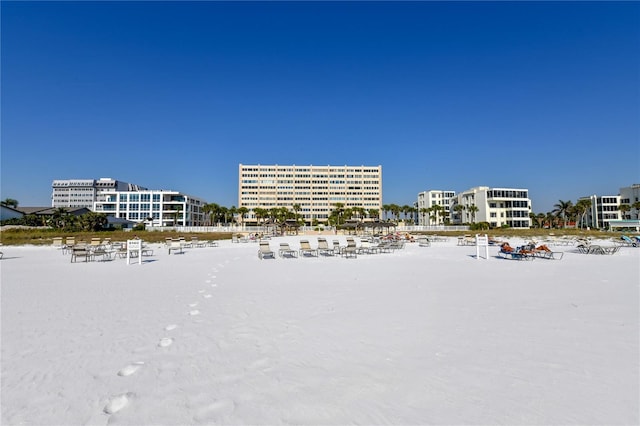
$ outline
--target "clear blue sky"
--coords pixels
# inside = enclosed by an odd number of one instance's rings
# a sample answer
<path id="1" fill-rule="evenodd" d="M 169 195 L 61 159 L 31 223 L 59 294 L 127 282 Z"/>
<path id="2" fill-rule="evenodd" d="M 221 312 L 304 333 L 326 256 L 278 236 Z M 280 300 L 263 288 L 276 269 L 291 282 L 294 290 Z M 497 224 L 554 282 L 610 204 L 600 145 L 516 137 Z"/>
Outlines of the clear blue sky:
<path id="1" fill-rule="evenodd" d="M 110 177 L 156 189 L 173 189 L 226 206 L 237 205 L 238 164 L 383 165 L 383 203 L 412 204 L 420 191 L 435 189 L 463 191 L 475 186 L 529 188 L 535 213 L 551 211 L 558 200 L 575 200 L 582 195 L 617 195 L 619 188 L 640 182 L 640 3 L 634 2 L 137 2 L 1 2 L 2 149 L 1 198 L 16 198 L 22 206 L 49 205 L 53 179 Z"/>

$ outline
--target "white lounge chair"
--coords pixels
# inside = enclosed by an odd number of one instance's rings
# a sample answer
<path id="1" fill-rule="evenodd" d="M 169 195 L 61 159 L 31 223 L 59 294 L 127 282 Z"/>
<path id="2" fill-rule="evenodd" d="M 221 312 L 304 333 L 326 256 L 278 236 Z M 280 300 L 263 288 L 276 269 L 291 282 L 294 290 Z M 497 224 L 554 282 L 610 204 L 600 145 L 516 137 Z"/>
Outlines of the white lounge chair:
<path id="1" fill-rule="evenodd" d="M 258 256 L 260 259 L 269 258 L 275 259 L 275 254 L 270 248 L 269 242 L 267 241 L 260 241 L 259 245 Z"/>

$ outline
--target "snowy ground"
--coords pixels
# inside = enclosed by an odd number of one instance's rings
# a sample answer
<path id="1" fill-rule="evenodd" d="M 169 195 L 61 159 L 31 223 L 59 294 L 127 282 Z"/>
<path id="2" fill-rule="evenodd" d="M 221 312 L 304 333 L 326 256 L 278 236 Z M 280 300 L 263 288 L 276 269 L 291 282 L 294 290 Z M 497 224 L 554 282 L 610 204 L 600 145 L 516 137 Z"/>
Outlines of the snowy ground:
<path id="1" fill-rule="evenodd" d="M 184 255 L 169 254 L 160 244 L 153 244 L 155 253 L 141 265 L 127 265 L 123 258 L 108 262 L 70 263 L 68 256 L 51 247 L 5 247 L 1 267 L 1 423 L 45 425 L 324 424 L 464 424 L 543 425 L 639 424 L 639 310 L 640 248 L 623 248 L 613 256 L 577 254 L 572 247 L 554 247 L 565 252 L 563 260 L 520 261 L 497 259 L 497 247 L 491 247 L 489 260 L 475 259 L 476 247 L 459 247 L 454 239 L 427 247 L 409 243 L 404 250 L 349 259 L 341 257 L 258 260 L 256 243 L 234 244 L 224 240 L 219 247 L 186 249 Z M 284 239 L 297 249 L 300 237 L 270 240 L 273 250 Z"/>

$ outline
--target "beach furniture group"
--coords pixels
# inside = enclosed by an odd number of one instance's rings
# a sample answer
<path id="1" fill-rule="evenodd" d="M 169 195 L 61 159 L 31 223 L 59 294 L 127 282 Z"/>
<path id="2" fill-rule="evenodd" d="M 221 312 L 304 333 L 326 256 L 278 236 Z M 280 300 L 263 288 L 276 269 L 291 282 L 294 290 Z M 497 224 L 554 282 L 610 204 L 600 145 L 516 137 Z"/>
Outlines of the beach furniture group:
<path id="1" fill-rule="evenodd" d="M 328 257 L 339 257 L 356 259 L 358 255 L 368 254 L 389 253 L 404 248 L 404 241 L 392 239 L 386 240 L 370 238 L 361 238 L 357 240 L 350 236 L 346 238 L 346 244 L 342 244 L 337 240 L 330 241 L 325 237 L 318 237 L 314 244 L 309 238 L 303 238 L 298 241 L 298 247 L 294 248 L 287 242 L 282 242 L 278 243 L 277 256 L 275 251 L 271 249 L 270 244 L 268 240 L 261 240 L 259 245 L 258 256 L 260 259 L 275 258 L 279 257 L 285 259 Z"/>
<path id="2" fill-rule="evenodd" d="M 147 257 L 154 255 L 154 250 L 145 242 L 141 240 L 139 245 L 135 243 L 135 248 L 131 249 L 129 242 L 112 242 L 110 238 L 91 238 L 90 242 L 82 241 L 76 241 L 75 237 L 54 237 L 52 245 L 56 248 L 60 249 L 64 255 L 70 255 L 70 263 L 100 261 L 110 261 L 119 258 L 123 259 Z M 165 246 L 169 254 L 184 254 L 184 248 L 214 247 L 218 246 L 218 241 L 200 240 L 196 237 L 187 240 L 183 237 L 174 239 L 168 238 L 165 241 Z M 135 241 L 138 239 L 135 238 L 128 241 Z"/>

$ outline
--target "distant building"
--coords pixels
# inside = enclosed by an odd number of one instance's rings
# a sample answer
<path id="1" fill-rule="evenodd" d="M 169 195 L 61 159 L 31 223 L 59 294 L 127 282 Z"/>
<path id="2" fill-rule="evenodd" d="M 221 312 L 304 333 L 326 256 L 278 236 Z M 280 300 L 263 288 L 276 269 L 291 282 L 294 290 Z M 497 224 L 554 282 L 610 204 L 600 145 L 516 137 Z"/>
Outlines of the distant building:
<path id="1" fill-rule="evenodd" d="M 202 199 L 183 194 L 177 191 L 159 190 L 145 190 L 129 191 L 105 190 L 100 193 L 98 200 L 93 203 L 92 210 L 98 213 L 104 213 L 111 216 L 139 223 L 144 222 L 152 226 L 205 226 L 205 215 L 202 209 L 206 202 Z"/>
<path id="2" fill-rule="evenodd" d="M 597 229 L 609 228 L 608 221 L 617 221 L 621 219 L 619 208 L 620 202 L 620 195 L 608 195 L 604 196 L 590 195 L 592 196 L 578 198 L 578 201 L 585 199 L 590 201 L 590 206 L 585 217 L 585 226 Z"/>
<path id="3" fill-rule="evenodd" d="M 629 206 L 629 210 L 623 213 L 624 217 L 623 219 L 640 219 L 640 184 L 633 184 L 632 186 L 620 188 L 620 204 Z"/>
<path id="4" fill-rule="evenodd" d="M 360 207 L 368 211 L 375 209 L 380 216 L 382 208 L 382 166 L 345 166 L 247 165 L 239 164 L 238 206 L 252 210 L 257 208 L 268 209 L 284 207 L 294 212 L 294 206 L 300 206 L 298 213 L 309 224 L 315 221 L 326 222 L 338 202 L 346 208 Z M 255 215 L 250 215 L 247 222 L 255 221 Z"/>
<path id="5" fill-rule="evenodd" d="M 417 208 L 418 224 L 422 226 L 435 225 L 441 225 L 448 217 L 452 222 L 450 207 L 455 197 L 456 193 L 453 191 L 431 190 L 418 193 Z M 439 208 L 434 209 L 435 206 L 439 206 Z"/>
<path id="6" fill-rule="evenodd" d="M 530 214 L 532 210 L 531 200 L 529 198 L 527 189 L 501 188 L 491 188 L 480 186 L 457 194 L 450 209 L 454 212 L 452 224 L 488 222 L 490 227 L 495 228 L 506 226 L 513 228 L 531 228 Z M 463 206 L 457 209 L 456 205 Z"/>
<path id="7" fill-rule="evenodd" d="M 12 219 L 20 219 L 26 215 L 22 211 L 12 207 L 2 204 L 0 206 L 0 220 L 2 221 Z"/>
<path id="8" fill-rule="evenodd" d="M 91 208 L 99 195 L 106 191 L 133 191 L 146 190 L 146 188 L 137 185 L 108 178 L 101 178 L 99 179 L 76 179 L 54 180 L 52 184 L 52 207 L 76 208 L 81 207 Z"/>

